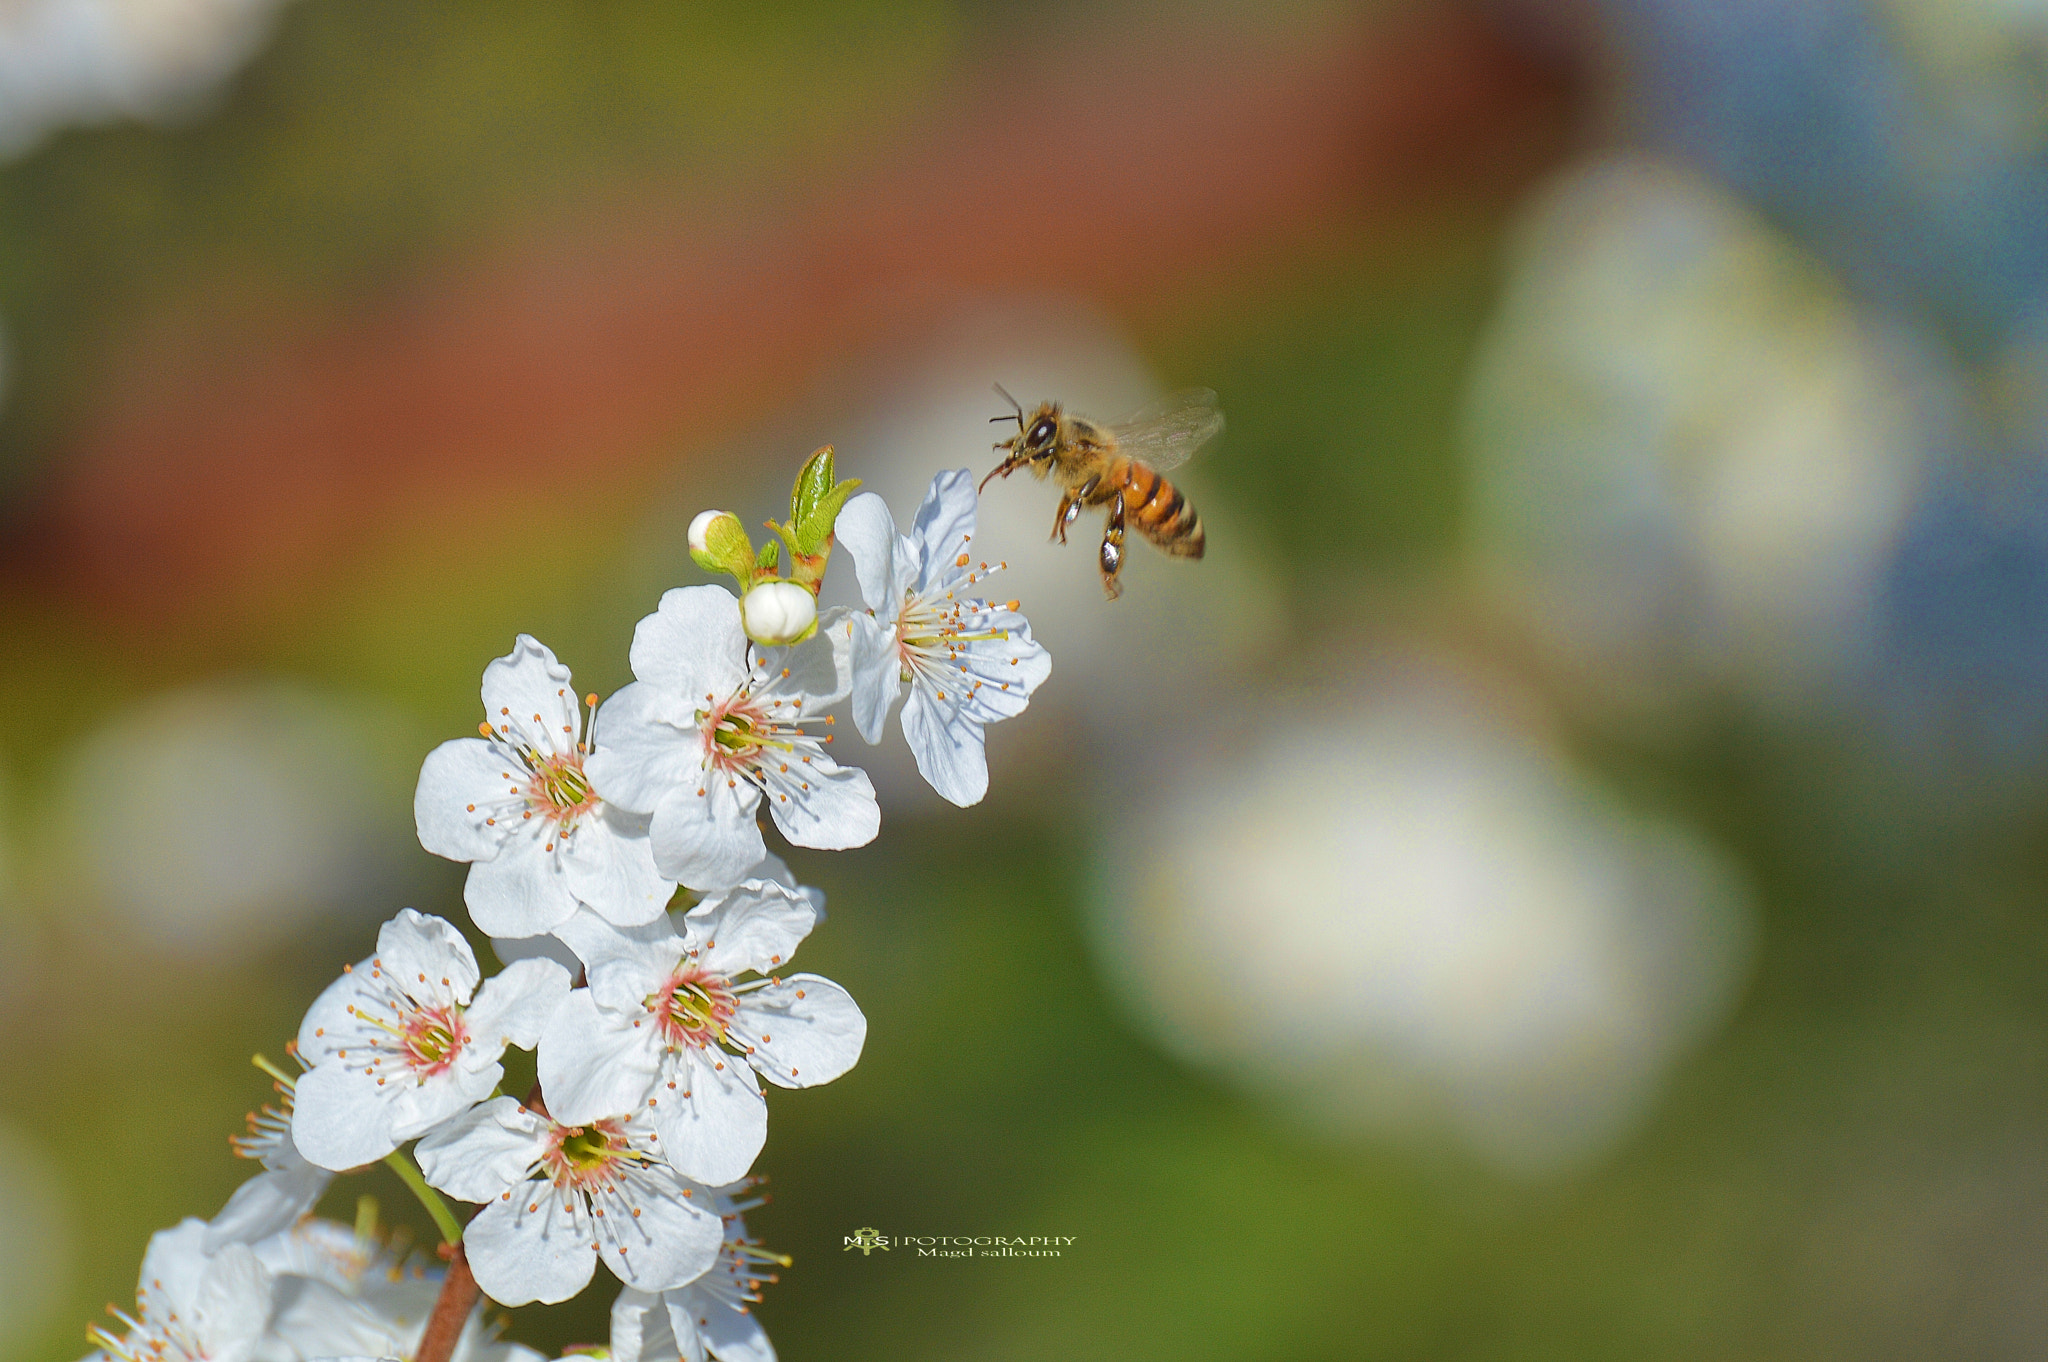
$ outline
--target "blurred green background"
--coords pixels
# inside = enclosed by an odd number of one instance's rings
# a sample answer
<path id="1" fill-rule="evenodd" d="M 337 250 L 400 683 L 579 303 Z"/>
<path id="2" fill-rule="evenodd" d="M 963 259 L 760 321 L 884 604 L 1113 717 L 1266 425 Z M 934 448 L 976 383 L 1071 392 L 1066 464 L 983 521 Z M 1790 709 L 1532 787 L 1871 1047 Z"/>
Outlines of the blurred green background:
<path id="1" fill-rule="evenodd" d="M 2047 25 L 2022 6 L 1543 4 L 400 3 L 23 0 L 0 14 L 0 273 L 0 650 L 0 828 L 0 1348 L 26 1362 L 77 1358 L 104 1302 L 126 1303 L 150 1232 L 217 1209 L 247 1170 L 226 1146 L 311 997 L 405 904 L 462 922 L 462 869 L 419 851 L 405 813 L 424 752 L 473 727 L 477 674 L 527 630 L 603 693 L 625 683 L 632 623 L 693 569 L 682 528 L 707 504 L 761 519 L 804 454 L 826 439 L 906 517 L 933 470 L 987 464 L 992 381 L 1108 416 L 1166 386 L 1218 389 L 1230 432 L 1187 471 L 1215 550 L 1202 565 L 1135 562 L 1124 600 L 1101 603 L 1087 545 L 1041 550 L 1047 489 L 1000 484 L 983 517 L 1056 661 L 1048 687 L 992 740 L 992 796 L 955 811 L 876 753 L 885 830 L 861 851 L 788 855 L 831 904 L 804 963 L 850 988 L 872 1027 L 861 1065 L 825 1089 L 774 1093 L 759 1236 L 797 1259 L 760 1311 L 784 1358 L 2032 1358 L 2048 1333 L 2048 955 L 2043 952 L 2048 562 L 2040 273 Z M 1074 1235 L 1061 1260 L 939 1261 L 841 1248 L 864 1225 L 888 1234 Z M 604 1338 L 609 1280 L 570 1306 L 511 1311 L 510 1336 L 547 1351 Z M 1249 875 L 1209 874 L 1202 829 L 1259 821 Z M 425 1234 L 394 1178 L 342 1180 L 322 1208 L 347 1220 L 360 1190 Z"/>

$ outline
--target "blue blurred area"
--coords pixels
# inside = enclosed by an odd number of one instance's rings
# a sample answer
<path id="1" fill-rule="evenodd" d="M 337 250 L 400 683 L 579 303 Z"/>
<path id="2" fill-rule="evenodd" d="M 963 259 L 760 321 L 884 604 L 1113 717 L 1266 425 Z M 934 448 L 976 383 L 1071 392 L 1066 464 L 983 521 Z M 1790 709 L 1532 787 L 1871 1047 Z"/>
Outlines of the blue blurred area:
<path id="1" fill-rule="evenodd" d="M 1879 625 L 1870 661 L 1871 683 L 1879 708 L 1908 754 L 1928 758 L 1959 793 L 2034 787 L 2048 752 L 2048 463 L 2032 452 L 1970 467 L 1944 461 L 1905 526 L 1876 601 Z"/>
<path id="2" fill-rule="evenodd" d="M 1623 74 L 1627 132 L 1645 144 L 1685 157 L 1741 193 L 1805 240 L 1873 304 L 1925 313 L 1967 356 L 1986 358 L 2039 318 L 2048 277 L 2043 224 L 2048 221 L 2048 152 L 2039 127 L 2041 22 L 2023 6 L 1822 0 L 1787 6 L 1765 0 L 1600 0 L 1604 31 Z M 2002 91 L 1992 69 L 1945 69 L 1909 13 L 1928 29 L 1957 31 L 1966 42 L 2009 44 L 2019 91 Z M 1990 105 L 2007 92 L 2021 103 L 2019 128 L 2003 127 Z"/>

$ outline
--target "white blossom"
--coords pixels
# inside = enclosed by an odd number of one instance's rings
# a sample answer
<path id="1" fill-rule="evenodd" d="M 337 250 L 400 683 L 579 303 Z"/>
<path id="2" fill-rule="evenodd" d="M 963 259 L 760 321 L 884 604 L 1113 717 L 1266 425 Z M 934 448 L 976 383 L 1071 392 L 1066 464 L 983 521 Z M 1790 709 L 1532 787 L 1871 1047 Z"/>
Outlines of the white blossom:
<path id="1" fill-rule="evenodd" d="M 414 1351 L 439 1294 L 444 1274 L 418 1263 L 401 1263 L 375 1239 L 358 1236 L 351 1226 L 311 1218 L 255 1245 L 253 1250 L 273 1275 L 275 1305 L 269 1328 L 253 1362 L 294 1362 L 301 1358 L 406 1357 Z M 480 1326 L 480 1313 L 469 1322 L 472 1329 Z"/>
<path id="2" fill-rule="evenodd" d="M 586 965 L 589 987 L 572 992 L 545 1031 L 537 1054 L 540 1083 L 558 1120 L 580 1121 L 630 1110 L 644 1110 L 660 1134 L 664 1155 L 684 1173 L 709 1185 L 733 1182 L 747 1172 L 766 1138 L 766 1108 L 755 1072 L 784 1088 L 807 1087 L 835 1080 L 857 1061 L 865 1040 L 867 1020 L 843 987 L 816 975 L 780 973 L 815 922 L 815 909 L 800 891 L 769 881 L 755 880 L 708 896 L 676 924 L 673 916 L 639 928 L 617 929 L 582 915 L 562 931 Z"/>
<path id="3" fill-rule="evenodd" d="M 192 108 L 194 97 L 214 88 L 255 52 L 267 35 L 277 0 L 17 0 L 0 6 L 0 159 L 21 153 L 54 128 L 71 123 L 96 124 L 119 118 L 165 119 Z"/>
<path id="4" fill-rule="evenodd" d="M 1748 893 L 1730 862 L 1692 828 L 1639 813 L 1573 767 L 1549 740 L 1539 701 L 1457 661 L 1416 653 L 1386 655 L 1348 687 L 1293 701 L 1278 696 L 1242 724 L 1193 737 L 1131 797 L 1116 845 L 1146 850 L 1110 859 L 1099 882 L 1097 943 L 1102 964 L 1150 1031 L 1173 1051 L 1322 1130 L 1350 1134 L 1394 1130 L 1459 1141 L 1474 1156 L 1510 1176 L 1552 1176 L 1602 1156 L 1647 1116 L 1672 1066 L 1725 1016 L 1744 976 L 1749 934 Z"/>
<path id="5" fill-rule="evenodd" d="M 781 856 L 770 853 L 746 875 L 745 879 L 771 881 L 792 891 L 810 907 L 813 913 L 813 929 L 826 921 L 826 896 L 820 888 L 800 884 L 791 868 Z"/>
<path id="6" fill-rule="evenodd" d="M 530 1049 L 570 987 L 569 973 L 558 963 L 540 958 L 516 961 L 477 990 L 479 970 L 467 943 L 449 922 L 406 909 L 380 929 L 377 954 L 349 969 L 317 999 L 299 1029 L 298 1054 L 312 1069 L 296 1081 L 292 1133 L 298 1149 L 311 1163 L 339 1171 L 373 1162 L 489 1095 L 504 1074 L 499 1059 L 508 1044 Z"/>
<path id="7" fill-rule="evenodd" d="M 308 1219 L 253 1246 L 258 1258 L 274 1277 L 274 1313 L 253 1362 L 286 1362 L 341 1357 L 402 1358 L 414 1356 L 442 1289 L 446 1270 L 393 1252 L 383 1241 L 331 1220 Z M 518 1345 L 497 1341 L 498 1324 L 486 1317 L 479 1303 L 463 1323 L 450 1362 L 539 1362 L 539 1355 Z"/>
<path id="8" fill-rule="evenodd" d="M 776 1352 L 750 1306 L 759 1302 L 761 1285 L 779 1280 L 771 1268 L 790 1264 L 787 1257 L 765 1251 L 747 1235 L 741 1212 L 762 1202 L 735 1198 L 755 1185 L 752 1179 L 711 1192 L 714 1207 L 721 1216 L 725 1238 L 717 1261 L 707 1273 L 682 1286 L 657 1294 L 624 1287 L 611 1313 L 611 1362 L 704 1362 L 707 1353 L 721 1362 L 775 1362 Z"/>
<path id="9" fill-rule="evenodd" d="M 247 1134 L 230 1139 L 238 1157 L 259 1161 L 265 1170 L 246 1181 L 237 1189 L 223 1209 L 210 1223 L 202 1248 L 213 1254 L 230 1242 L 252 1243 L 287 1229 L 310 1212 L 333 1179 L 333 1172 L 306 1161 L 292 1141 L 293 1089 L 283 1083 L 281 1106 L 249 1114 Z"/>
<path id="10" fill-rule="evenodd" d="M 497 1098 L 471 1109 L 422 1140 L 415 1150 L 428 1183 L 462 1200 L 484 1205 L 465 1230 L 464 1243 L 471 1269 L 485 1294 L 504 1305 L 567 1300 L 588 1284 L 598 1257 L 625 1283 L 652 1292 L 687 1283 L 713 1266 L 722 1242 L 721 1223 L 704 1190 L 680 1174 L 660 1155 L 657 1135 L 642 1113 L 566 1125 L 527 1109 L 511 1098 Z"/>
<path id="11" fill-rule="evenodd" d="M 272 1311 L 272 1276 L 248 1245 L 234 1243 L 209 1256 L 204 1247 L 208 1229 L 206 1222 L 190 1218 L 152 1236 L 144 1257 L 133 1315 L 109 1310 L 126 1329 L 118 1338 L 109 1328 L 95 1327 L 88 1334 L 100 1349 L 87 1362 L 247 1362 L 254 1355 Z"/>
<path id="12" fill-rule="evenodd" d="M 846 684 L 835 646 L 822 636 L 790 648 L 755 649 L 746 637 L 736 598 L 718 586 L 671 589 L 636 628 L 630 659 L 636 679 L 608 700 L 597 723 L 597 744 L 586 765 L 597 787 L 623 808 L 650 814 L 653 850 L 660 873 L 698 889 L 725 888 L 740 881 L 767 853 L 755 816 L 764 795 L 778 828 L 794 844 L 830 850 L 864 845 L 879 831 L 879 812 L 867 775 L 838 765 L 825 753 L 832 736 L 816 731 L 833 721 L 821 711 L 845 696 Z"/>
<path id="13" fill-rule="evenodd" d="M 973 805 L 985 796 L 988 783 L 984 727 L 1024 711 L 1031 693 L 1050 674 L 1050 655 L 1033 638 L 1016 601 L 995 604 L 972 593 L 995 569 L 971 554 L 978 494 L 966 469 L 937 474 L 907 536 L 899 535 L 885 502 L 870 492 L 852 498 L 839 515 L 834 532 L 852 556 L 868 611 L 834 618 L 827 627 L 846 636 L 851 646 L 853 715 L 864 739 L 879 742 L 891 706 L 909 684 L 901 725 L 920 772 L 940 795 L 959 806 Z"/>
<path id="14" fill-rule="evenodd" d="M 487 665 L 482 682 L 486 737 L 450 740 L 433 751 L 423 765 L 415 797 L 415 820 L 422 845 L 432 853 L 472 864 L 463 895 L 477 927 L 495 937 L 528 937 L 548 932 L 574 914 L 580 902 L 620 925 L 650 920 L 664 910 L 676 887 L 656 871 L 645 819 L 609 805 L 586 773 L 583 709 L 568 671 L 543 644 L 522 633 L 510 654 Z"/>

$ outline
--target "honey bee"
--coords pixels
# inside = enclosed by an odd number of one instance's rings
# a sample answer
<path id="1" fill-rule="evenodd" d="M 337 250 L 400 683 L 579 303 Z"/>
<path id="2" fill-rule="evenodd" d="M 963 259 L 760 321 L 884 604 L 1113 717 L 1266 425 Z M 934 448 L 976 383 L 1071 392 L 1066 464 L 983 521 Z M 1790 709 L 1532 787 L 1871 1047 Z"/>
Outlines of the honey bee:
<path id="1" fill-rule="evenodd" d="M 993 446 L 1008 455 L 980 484 L 1024 466 L 1041 480 L 1053 474 L 1063 488 L 1051 538 L 1060 543 L 1084 506 L 1106 506 L 1106 526 L 1098 554 L 1105 595 L 1114 601 L 1119 595 L 1126 517 L 1162 551 L 1173 557 L 1201 558 L 1205 548 L 1205 533 L 1197 512 L 1162 473 L 1179 465 L 1224 428 L 1215 392 L 1196 388 L 1175 393 L 1109 425 L 1063 411 L 1056 402 L 1041 403 L 1028 417 L 1016 399 L 998 385 L 996 390 L 1014 407 L 1014 414 L 995 417 L 992 421 L 1016 420 L 1019 433 Z"/>

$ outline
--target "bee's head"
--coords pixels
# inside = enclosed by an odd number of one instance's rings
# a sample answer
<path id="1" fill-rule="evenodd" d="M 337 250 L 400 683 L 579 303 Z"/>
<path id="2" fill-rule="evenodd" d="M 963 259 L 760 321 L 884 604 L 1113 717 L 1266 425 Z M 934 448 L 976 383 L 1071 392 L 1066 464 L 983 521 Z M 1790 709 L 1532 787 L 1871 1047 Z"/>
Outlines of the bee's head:
<path id="1" fill-rule="evenodd" d="M 1033 461 L 1049 457 L 1057 443 L 1060 425 L 1060 409 L 1056 403 L 1044 402 L 1027 416 L 1021 406 L 998 385 L 997 391 L 1012 402 L 1013 412 L 992 418 L 992 422 L 1016 421 L 1018 433 L 996 444 L 995 448 L 1009 451 L 1017 461 Z"/>
<path id="2" fill-rule="evenodd" d="M 1060 409 L 1056 403 L 1045 402 L 1028 414 L 999 384 L 995 390 L 1012 403 L 1013 413 L 990 418 L 994 422 L 1016 421 L 1018 433 L 994 445 L 995 449 L 1007 452 L 1007 457 L 988 477 L 1005 476 L 1020 466 L 1028 466 L 1035 475 L 1042 478 L 1046 475 L 1058 444 L 1061 425 Z"/>
<path id="3" fill-rule="evenodd" d="M 1024 458 L 1036 461 L 1050 457 L 1058 440 L 1060 425 L 1060 413 L 1057 404 L 1043 403 L 1027 418 L 1020 419 L 1020 434 L 1012 439 L 1012 447 Z"/>

